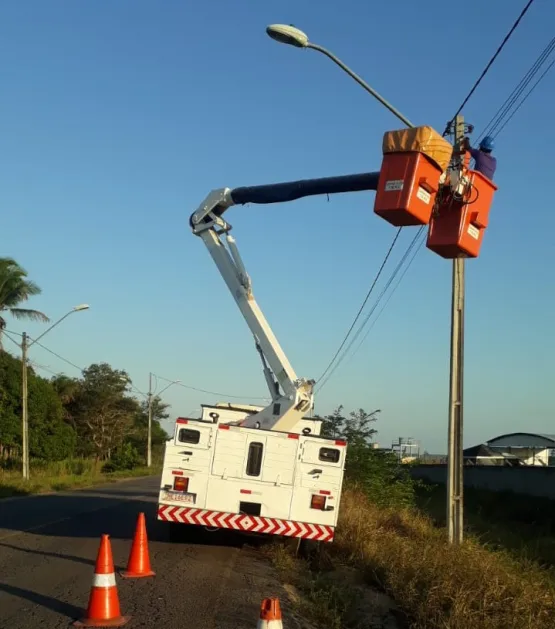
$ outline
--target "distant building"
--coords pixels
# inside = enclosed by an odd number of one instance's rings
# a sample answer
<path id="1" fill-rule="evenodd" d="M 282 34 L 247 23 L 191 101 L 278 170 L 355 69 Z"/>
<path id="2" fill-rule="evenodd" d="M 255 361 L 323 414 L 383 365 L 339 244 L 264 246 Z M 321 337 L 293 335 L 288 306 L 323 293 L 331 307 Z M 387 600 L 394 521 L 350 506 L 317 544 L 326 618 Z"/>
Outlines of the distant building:
<path id="1" fill-rule="evenodd" d="M 471 465 L 476 466 L 480 465 L 495 466 L 517 466 L 521 464 L 520 459 L 516 456 L 508 453 L 495 450 L 484 444 L 481 444 L 476 446 L 463 450 L 463 457 L 464 465 Z"/>
<path id="2" fill-rule="evenodd" d="M 536 466 L 545 466 L 554 465 L 555 461 L 553 455 L 555 451 L 555 435 L 551 434 L 537 433 L 518 432 L 503 435 L 493 438 L 485 443 L 492 450 L 498 453 L 504 453 L 516 457 L 521 461 L 523 465 Z"/>

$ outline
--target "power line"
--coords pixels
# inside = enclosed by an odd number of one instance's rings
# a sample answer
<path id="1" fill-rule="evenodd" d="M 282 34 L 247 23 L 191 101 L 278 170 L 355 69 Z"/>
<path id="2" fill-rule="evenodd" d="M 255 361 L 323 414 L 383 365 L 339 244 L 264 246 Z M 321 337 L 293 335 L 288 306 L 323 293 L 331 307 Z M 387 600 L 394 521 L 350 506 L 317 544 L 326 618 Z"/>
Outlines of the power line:
<path id="1" fill-rule="evenodd" d="M 395 285 L 389 294 L 382 307 L 368 328 L 360 343 L 356 348 L 351 356 L 352 359 L 362 346 L 371 331 L 390 301 L 412 264 L 419 252 L 421 251 L 426 239 L 426 234 L 423 233 L 423 237 L 418 245 L 409 261 L 406 265 Z M 422 228 L 421 233 L 423 232 Z"/>
<path id="2" fill-rule="evenodd" d="M 347 347 L 333 367 L 329 374 L 319 387 L 320 392 L 335 372 L 346 357 L 349 351 L 360 335 L 385 294 L 389 288 L 410 254 L 424 230 L 426 226 L 421 226 L 404 253 L 385 285 L 377 299 Z"/>
<path id="3" fill-rule="evenodd" d="M 29 337 L 32 342 L 59 359 L 78 370 L 82 373 L 84 371 L 83 368 L 79 366 L 50 349 L 39 342 Z"/>
<path id="4" fill-rule="evenodd" d="M 8 333 L 5 329 L 2 334 L 4 336 L 7 338 L 21 350 L 21 344 L 14 340 L 10 335 L 11 334 L 18 334 L 12 332 Z"/>
<path id="5" fill-rule="evenodd" d="M 459 107 L 457 111 L 447 125 L 444 135 L 447 135 L 450 128 L 456 118 L 461 112 L 464 107 L 472 96 L 479 85 L 489 71 L 491 67 L 502 50 L 518 26 L 520 22 L 535 0 L 528 0 L 528 1 L 517 19 L 488 63 Z"/>
<path id="6" fill-rule="evenodd" d="M 48 367 L 39 364 L 34 361 L 28 360 L 30 361 L 28 361 L 30 365 L 37 369 L 43 370 L 49 373 L 54 376 L 59 376 L 61 372 L 56 372 L 52 370 Z"/>
<path id="7" fill-rule="evenodd" d="M 550 41 L 539 55 L 514 89 L 492 117 L 478 137 L 480 139 L 487 134 L 493 134 L 503 121 L 518 99 L 544 64 L 555 49 L 555 37 Z M 550 68 L 551 64 L 532 89 L 538 84 Z M 499 131 L 494 135 L 499 135 Z"/>
<path id="8" fill-rule="evenodd" d="M 526 101 L 530 96 L 549 71 L 555 64 L 555 59 L 554 59 L 536 82 L 523 98 L 519 104 L 513 111 L 510 116 L 506 119 L 502 126 L 498 129 L 494 136 L 497 137 L 513 117 Z"/>
<path id="9" fill-rule="evenodd" d="M 164 381 L 177 384 L 176 385 L 186 389 L 213 395 L 230 398 L 237 399 L 264 400 L 268 400 L 268 397 L 252 396 L 245 396 L 231 395 L 224 393 L 213 391 L 207 390 L 189 385 L 162 377 L 163 376 L 158 376 L 158 378 Z"/>
<path id="10" fill-rule="evenodd" d="M 244 396 L 230 395 L 219 392 L 212 391 L 180 383 L 164 378 L 153 373 L 153 376 L 167 382 L 173 382 L 184 388 L 204 393 L 237 399 L 266 400 L 269 398 L 253 396 Z M 29 337 L 29 340 L 54 356 L 60 360 L 77 369 L 82 373 L 85 370 L 71 361 L 37 341 Z M 6 330 L 2 331 L 10 341 L 20 348 L 22 348 L 20 344 L 12 338 Z M 146 397 L 148 395 L 129 382 L 131 389 L 140 394 Z M 37 366 L 55 375 L 59 375 L 48 368 L 38 365 Z M 16 332 L 10 332 L 13 334 L 17 334 L 21 336 L 21 334 Z"/>
<path id="11" fill-rule="evenodd" d="M 401 233 L 402 227 L 400 227 L 397 231 L 395 236 L 377 273 L 348 331 L 334 355 L 324 371 L 317 380 L 318 383 L 324 378 L 333 365 L 348 339 L 361 314 L 377 283 L 386 264 Z"/>
<path id="12" fill-rule="evenodd" d="M 8 333 L 13 334 L 18 336 L 22 336 L 22 334 L 18 332 L 11 330 L 7 330 L 5 329 L 1 332 L 4 333 Z"/>

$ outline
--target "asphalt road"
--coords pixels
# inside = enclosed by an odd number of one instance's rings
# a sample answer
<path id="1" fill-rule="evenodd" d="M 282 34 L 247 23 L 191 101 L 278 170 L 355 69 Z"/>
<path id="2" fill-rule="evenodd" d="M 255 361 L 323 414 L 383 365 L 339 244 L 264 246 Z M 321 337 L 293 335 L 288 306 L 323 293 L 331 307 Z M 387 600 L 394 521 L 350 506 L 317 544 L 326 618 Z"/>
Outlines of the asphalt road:
<path id="1" fill-rule="evenodd" d="M 170 543 L 167 524 L 156 520 L 156 506 L 159 478 L 150 478 L 123 482 L 99 488 L 50 495 L 0 500 L 0 628 L 11 629 L 60 628 L 81 617 L 87 604 L 101 533 L 110 533 L 116 570 L 125 568 L 138 513 L 142 511 L 146 514 L 151 563 L 156 573 L 155 578 L 117 581 L 122 614 L 133 616 L 127 627 L 171 629 L 255 629 L 261 600 L 267 596 L 279 596 L 286 611 L 283 624 L 289 629 L 301 624 L 289 616 L 287 600 L 273 570 L 248 538 L 233 534 L 202 532 L 187 536 L 187 542 Z"/>

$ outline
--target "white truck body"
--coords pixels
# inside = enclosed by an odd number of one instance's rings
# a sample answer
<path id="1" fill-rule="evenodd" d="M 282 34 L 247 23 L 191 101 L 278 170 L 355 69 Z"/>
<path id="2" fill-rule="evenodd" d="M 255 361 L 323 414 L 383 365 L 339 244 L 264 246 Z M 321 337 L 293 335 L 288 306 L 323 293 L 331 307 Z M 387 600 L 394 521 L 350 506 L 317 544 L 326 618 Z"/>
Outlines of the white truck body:
<path id="1" fill-rule="evenodd" d="M 327 439 L 306 430 L 320 421 L 305 418 L 299 432 L 282 432 L 243 427 L 228 423 L 242 418 L 247 410 L 229 405 L 203 406 L 204 419 L 177 418 L 173 437 L 166 444 L 157 518 L 169 522 L 217 528 L 234 529 L 248 533 L 271 534 L 327 542 L 332 542 L 337 522 L 347 442 Z M 219 414 L 218 418 L 210 417 L 210 413 Z"/>
<path id="2" fill-rule="evenodd" d="M 276 201 L 276 191 L 287 200 L 298 197 L 300 181 L 285 185 L 246 189 L 214 189 L 190 217 L 191 231 L 203 241 L 215 264 L 252 333 L 270 395 L 270 402 L 266 407 L 223 403 L 202 407 L 201 419 L 177 418 L 173 438 L 167 442 L 159 497 L 158 518 L 168 522 L 286 536 L 331 542 L 337 522 L 346 452 L 346 441 L 326 439 L 320 436 L 321 421 L 307 416 L 314 408 L 314 380 L 298 377 L 254 298 L 250 277 L 244 265 L 235 240 L 230 233 L 232 226 L 222 216 L 232 205 L 246 203 L 253 199 L 263 203 Z M 307 281 L 300 276 L 295 281 Z"/>
<path id="3" fill-rule="evenodd" d="M 240 404 L 220 402 L 214 405 L 201 405 L 201 420 L 217 423 L 224 423 L 241 422 L 262 410 L 262 406 Z M 292 428 L 292 432 L 308 434 L 316 436 L 320 435 L 321 429 L 321 420 L 317 418 L 301 417 L 297 421 Z"/>

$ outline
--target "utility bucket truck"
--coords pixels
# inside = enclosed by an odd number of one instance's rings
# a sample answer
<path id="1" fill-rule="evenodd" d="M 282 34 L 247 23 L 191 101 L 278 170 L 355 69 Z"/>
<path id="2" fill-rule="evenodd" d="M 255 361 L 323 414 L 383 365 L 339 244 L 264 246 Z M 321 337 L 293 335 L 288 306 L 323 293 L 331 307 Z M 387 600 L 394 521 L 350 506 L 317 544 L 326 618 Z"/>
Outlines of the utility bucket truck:
<path id="1" fill-rule="evenodd" d="M 331 542 L 337 524 L 347 446 L 345 441 L 320 436 L 321 420 L 309 417 L 314 407 L 313 394 L 314 381 L 297 377 L 253 296 L 250 281 L 224 213 L 234 204 L 288 202 L 305 196 L 362 190 L 377 190 L 379 172 L 232 189 L 225 188 L 212 191 L 190 218 L 192 232 L 202 239 L 236 302 L 253 335 L 272 401 L 265 407 L 226 404 L 203 405 L 201 419 L 177 418 L 173 436 L 166 444 L 157 518 L 177 527 L 188 525 L 239 530 L 247 533 L 268 534 Z"/>

